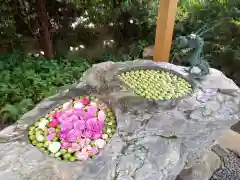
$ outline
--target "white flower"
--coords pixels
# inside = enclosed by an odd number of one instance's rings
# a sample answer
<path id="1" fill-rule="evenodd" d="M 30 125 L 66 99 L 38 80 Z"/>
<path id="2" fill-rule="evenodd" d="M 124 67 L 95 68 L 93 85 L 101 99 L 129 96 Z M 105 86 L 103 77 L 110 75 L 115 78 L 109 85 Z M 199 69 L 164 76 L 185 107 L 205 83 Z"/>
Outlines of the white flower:
<path id="1" fill-rule="evenodd" d="M 40 135 L 36 136 L 37 141 L 39 142 L 43 142 L 44 140 L 44 136 L 43 135 Z"/>
<path id="2" fill-rule="evenodd" d="M 112 132 L 111 129 L 107 129 L 107 133 L 111 133 Z"/>
<path id="3" fill-rule="evenodd" d="M 45 130 L 46 127 L 49 121 L 45 118 L 42 118 L 39 123 L 38 126 L 39 129 Z"/>
<path id="4" fill-rule="evenodd" d="M 106 141 L 102 139 L 97 139 L 99 140 L 95 140 L 95 144 L 98 148 L 102 149 L 106 144 Z"/>
<path id="5" fill-rule="evenodd" d="M 92 106 L 96 106 L 97 108 L 97 103 L 95 102 L 90 102 L 91 107 Z"/>
<path id="6" fill-rule="evenodd" d="M 60 142 L 51 142 L 49 145 L 48 149 L 51 153 L 55 153 L 59 151 L 61 146 Z"/>
<path id="7" fill-rule="evenodd" d="M 87 152 L 87 148 L 85 147 L 80 151 L 83 152 Z"/>
<path id="8" fill-rule="evenodd" d="M 63 104 L 62 109 L 65 110 L 70 108 L 72 103 L 73 102 L 67 102 Z"/>
<path id="9" fill-rule="evenodd" d="M 86 148 L 87 150 L 91 150 L 92 149 L 91 145 L 87 145 Z"/>
<path id="10" fill-rule="evenodd" d="M 107 139 L 108 137 L 108 135 L 107 134 L 103 134 L 102 137 L 103 139 Z"/>
<path id="11" fill-rule="evenodd" d="M 84 107 L 84 105 L 80 102 L 78 102 L 74 104 L 74 108 L 79 108 L 80 109 Z"/>

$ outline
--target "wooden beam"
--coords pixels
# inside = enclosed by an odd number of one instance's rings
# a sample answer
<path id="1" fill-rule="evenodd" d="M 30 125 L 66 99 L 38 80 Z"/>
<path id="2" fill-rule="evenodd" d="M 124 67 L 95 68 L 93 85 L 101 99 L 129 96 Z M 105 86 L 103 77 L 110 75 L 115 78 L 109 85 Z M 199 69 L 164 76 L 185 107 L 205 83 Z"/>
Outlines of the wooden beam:
<path id="1" fill-rule="evenodd" d="M 155 43 L 154 52 L 154 56 L 153 60 L 157 62 L 168 62 L 169 60 L 170 52 L 172 41 L 173 31 L 174 29 L 175 19 L 177 8 L 178 0 L 160 0 L 160 5 L 158 13 L 157 25 L 156 32 Z"/>

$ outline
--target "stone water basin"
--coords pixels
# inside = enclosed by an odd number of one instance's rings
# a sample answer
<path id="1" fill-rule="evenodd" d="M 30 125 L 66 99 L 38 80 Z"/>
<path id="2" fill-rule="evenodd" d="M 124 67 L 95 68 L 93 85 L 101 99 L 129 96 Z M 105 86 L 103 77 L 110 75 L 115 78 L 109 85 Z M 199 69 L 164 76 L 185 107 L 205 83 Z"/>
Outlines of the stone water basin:
<path id="1" fill-rule="evenodd" d="M 240 101 L 240 97 L 239 88 L 229 79 L 218 70 L 212 69 L 210 75 L 200 82 L 194 82 L 196 85 L 194 91 L 188 95 L 177 100 L 171 100 L 167 106 L 164 104 L 153 103 L 147 99 L 137 95 L 120 80 L 117 76 L 120 72 L 137 67 L 156 68 L 165 68 L 178 73 L 186 77 L 189 75 L 184 71 L 185 67 L 177 66 L 167 63 L 156 63 L 146 60 L 135 60 L 137 61 L 117 62 L 106 62 L 95 65 L 85 72 L 81 80 L 52 97 L 47 98 L 41 102 L 32 110 L 27 113 L 14 125 L 7 128 L 0 132 L 0 154 L 1 158 L 0 167 L 0 179 L 16 179 L 23 180 L 27 179 L 32 180 L 42 179 L 67 180 L 175 180 L 179 173 L 186 168 L 190 168 L 200 161 L 201 159 L 211 147 L 214 141 L 226 130 L 240 119 L 239 109 Z M 68 162 L 62 161 L 49 157 L 41 152 L 35 147 L 27 143 L 27 130 L 36 120 L 45 115 L 51 110 L 80 94 L 95 94 L 114 111 L 117 123 L 117 127 L 116 132 L 111 139 L 95 158 L 84 161 Z"/>

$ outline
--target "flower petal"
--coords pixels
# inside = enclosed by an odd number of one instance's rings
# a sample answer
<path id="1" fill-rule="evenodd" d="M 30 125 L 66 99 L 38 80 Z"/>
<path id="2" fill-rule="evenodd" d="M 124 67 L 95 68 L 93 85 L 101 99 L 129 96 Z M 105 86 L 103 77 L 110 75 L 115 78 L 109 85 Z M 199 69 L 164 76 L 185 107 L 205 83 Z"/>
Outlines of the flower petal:
<path id="1" fill-rule="evenodd" d="M 50 134 L 47 136 L 47 140 L 50 141 L 55 138 L 55 136 L 52 132 L 52 134 Z"/>
<path id="2" fill-rule="evenodd" d="M 106 144 L 106 141 L 102 139 L 97 139 L 99 140 L 95 140 L 95 144 L 98 148 L 102 149 Z"/>
<path id="3" fill-rule="evenodd" d="M 98 120 L 100 121 L 104 121 L 106 119 L 106 115 L 104 111 L 99 111 L 98 114 Z"/>
<path id="4" fill-rule="evenodd" d="M 87 160 L 89 156 L 87 152 L 76 152 L 75 154 L 78 160 Z"/>
<path id="5" fill-rule="evenodd" d="M 81 102 L 77 102 L 74 104 L 74 108 L 81 109 L 84 107 L 83 103 Z"/>
<path id="6" fill-rule="evenodd" d="M 48 148 L 51 153 L 55 153 L 59 151 L 61 147 L 61 144 L 58 142 L 52 142 L 50 143 Z"/>

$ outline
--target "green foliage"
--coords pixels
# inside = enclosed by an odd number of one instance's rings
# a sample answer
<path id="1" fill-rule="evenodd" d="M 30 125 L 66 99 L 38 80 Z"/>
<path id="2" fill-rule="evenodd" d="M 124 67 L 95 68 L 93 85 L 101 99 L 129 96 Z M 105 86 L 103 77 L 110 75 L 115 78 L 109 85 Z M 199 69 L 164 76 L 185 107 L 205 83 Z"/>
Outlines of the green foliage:
<path id="1" fill-rule="evenodd" d="M 82 44 L 86 47 L 74 53 L 76 57 L 89 57 L 97 62 L 102 61 L 119 61 L 132 60 L 141 57 L 142 52 L 145 47 L 154 44 L 156 25 L 157 12 L 159 5 L 159 0 L 90 0 L 86 1 L 78 0 L 52 0 L 46 2 L 46 8 L 51 22 L 49 27 L 54 45 L 54 50 L 57 55 L 72 57 L 69 52 L 69 47 L 78 47 Z M 0 115 L 3 121 L 14 121 L 24 112 L 45 97 L 50 95 L 56 91 L 59 87 L 70 83 L 79 78 L 84 70 L 89 66 L 89 62 L 75 58 L 61 59 L 49 61 L 44 59 L 27 57 L 21 53 L 13 53 L 0 56 Z M 240 85 L 240 38 L 240 0 L 179 0 L 179 10 L 176 17 L 175 31 L 174 36 L 185 35 L 195 32 L 201 32 L 205 41 L 204 56 L 210 62 L 211 66 L 220 69 Z M 14 49 L 23 42 L 24 50 L 26 50 L 26 44 L 34 44 L 39 47 L 40 41 L 37 11 L 37 1 L 23 0 L 16 1 L 12 0 L 0 0 L 0 11 L 1 15 L 0 20 L 0 53 L 6 50 L 3 48 Z M 76 21 L 77 17 L 81 17 L 85 20 L 74 28 L 70 25 Z M 114 40 L 114 44 L 108 48 L 103 45 L 103 40 Z M 172 57 L 178 50 L 173 46 Z M 88 27 L 89 23 L 94 23 L 94 28 Z M 33 49 L 33 52 L 38 51 L 41 49 Z M 173 58 L 176 64 L 177 58 Z"/>
<path id="2" fill-rule="evenodd" d="M 72 83 L 76 80 L 80 78 L 83 72 L 92 65 L 88 61 L 81 59 L 73 59 L 65 60 L 67 59 L 52 60 L 38 59 L 24 56 L 22 53 L 14 53 L 0 56 L 0 114 L 1 119 L 2 123 L 6 122 L 8 123 L 16 121 L 20 116 L 34 106 L 38 102 L 44 98 L 51 95 L 57 91 L 59 87 Z"/>
<path id="3" fill-rule="evenodd" d="M 239 53 L 240 47 L 240 2 L 237 0 L 195 0 L 181 0 L 180 3 L 179 11 L 177 16 L 177 20 L 175 28 L 175 36 L 184 35 L 197 32 L 201 34 L 205 41 L 204 56 L 210 63 L 212 67 L 222 70 L 225 74 L 234 79 L 237 84 L 240 84 L 240 74 L 238 73 L 240 66 L 240 51 Z M 175 47 L 173 47 L 173 51 L 176 51 Z"/>

